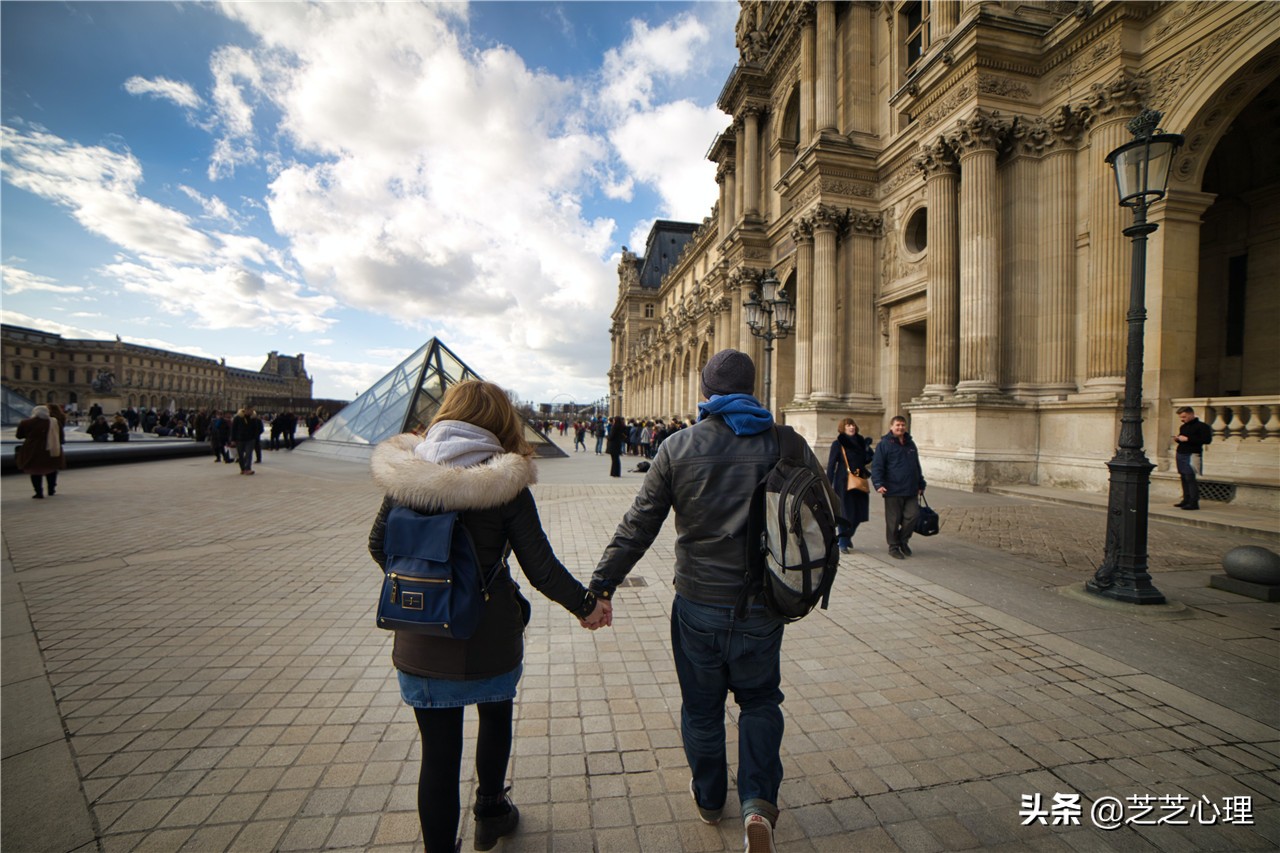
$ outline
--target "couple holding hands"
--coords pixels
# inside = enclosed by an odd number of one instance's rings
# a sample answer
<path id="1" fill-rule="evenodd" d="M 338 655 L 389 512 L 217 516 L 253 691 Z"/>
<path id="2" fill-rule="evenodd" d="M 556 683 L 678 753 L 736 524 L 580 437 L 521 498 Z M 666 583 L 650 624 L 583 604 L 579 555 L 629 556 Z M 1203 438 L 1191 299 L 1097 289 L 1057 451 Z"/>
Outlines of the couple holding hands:
<path id="1" fill-rule="evenodd" d="M 753 396 L 755 369 L 749 357 L 732 349 L 715 354 L 703 370 L 699 423 L 666 441 L 586 589 L 557 559 L 542 528 L 530 487 L 537 478 L 522 420 L 502 388 L 480 380 L 451 385 L 425 437 L 399 434 L 377 446 L 372 459 L 373 479 L 386 496 L 369 536 L 370 555 L 382 566 L 386 514 L 397 504 L 428 512 L 455 510 L 471 535 L 481 565 L 493 565 L 513 550 L 529 583 L 593 630 L 611 625 L 613 592 L 650 545 L 672 508 L 678 516 L 672 644 L 682 695 L 682 734 L 692 776 L 690 791 L 700 820 L 718 824 L 728 791 L 724 706 L 729 689 L 740 706 L 738 787 L 748 851 L 772 851 L 782 770 L 780 751 L 783 728 L 779 666 L 783 623 L 756 604 L 742 617 L 733 610 L 743 586 L 743 543 L 750 500 L 756 483 L 778 458 L 772 416 Z M 475 704 L 479 719 L 476 749 L 475 850 L 489 850 L 518 827 L 519 813 L 505 784 L 512 743 L 513 704 L 522 669 L 523 635 L 531 610 L 505 567 L 500 570 L 475 633 L 466 641 L 396 631 L 392 653 L 403 700 L 413 708 L 423 742 L 417 803 L 427 852 L 450 853 L 460 848 L 458 833 L 464 707 Z"/>

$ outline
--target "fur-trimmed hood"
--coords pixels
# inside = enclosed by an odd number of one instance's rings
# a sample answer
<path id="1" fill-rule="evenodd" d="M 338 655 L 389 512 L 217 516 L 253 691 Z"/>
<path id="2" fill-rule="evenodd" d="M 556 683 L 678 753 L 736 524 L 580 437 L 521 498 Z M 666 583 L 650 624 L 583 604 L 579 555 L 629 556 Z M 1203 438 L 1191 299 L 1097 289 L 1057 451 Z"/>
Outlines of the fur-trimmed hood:
<path id="1" fill-rule="evenodd" d="M 516 453 L 505 453 L 494 456 L 484 463 L 469 467 L 451 467 L 424 460 L 415 454 L 415 449 L 424 439 L 410 432 L 391 437 L 376 447 L 371 457 L 371 470 L 374 481 L 392 501 L 424 511 L 489 509 L 504 505 L 536 481 L 536 468 L 532 460 Z"/>

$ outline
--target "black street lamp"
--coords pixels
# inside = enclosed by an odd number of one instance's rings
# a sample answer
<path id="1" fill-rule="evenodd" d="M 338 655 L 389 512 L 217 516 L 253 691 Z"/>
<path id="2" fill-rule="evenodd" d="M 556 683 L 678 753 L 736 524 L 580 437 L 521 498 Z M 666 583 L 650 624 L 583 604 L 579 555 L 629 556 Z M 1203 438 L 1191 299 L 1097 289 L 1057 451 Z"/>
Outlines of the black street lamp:
<path id="1" fill-rule="evenodd" d="M 747 312 L 746 320 L 752 335 L 764 339 L 764 406 L 770 407 L 771 365 L 773 341 L 785 338 L 794 326 L 794 309 L 784 289 L 780 287 L 774 271 L 770 269 L 764 273 L 759 283 L 759 288 L 750 292 L 749 297 L 743 304 Z"/>
<path id="2" fill-rule="evenodd" d="M 1154 467 L 1144 454 L 1141 430 L 1145 308 L 1145 266 L 1147 237 L 1159 227 L 1146 221 L 1147 207 L 1165 195 L 1173 158 L 1184 139 L 1181 135 L 1158 132 L 1161 113 L 1145 109 L 1127 125 L 1135 140 L 1112 151 L 1105 159 L 1114 169 L 1120 204 L 1133 210 L 1133 224 L 1122 232 L 1133 241 L 1124 399 L 1118 448 L 1108 467 L 1111 473 L 1106 534 L 1102 564 L 1085 586 L 1088 593 L 1135 604 L 1163 604 L 1166 598 L 1152 585 L 1147 559 L 1150 470 Z"/>

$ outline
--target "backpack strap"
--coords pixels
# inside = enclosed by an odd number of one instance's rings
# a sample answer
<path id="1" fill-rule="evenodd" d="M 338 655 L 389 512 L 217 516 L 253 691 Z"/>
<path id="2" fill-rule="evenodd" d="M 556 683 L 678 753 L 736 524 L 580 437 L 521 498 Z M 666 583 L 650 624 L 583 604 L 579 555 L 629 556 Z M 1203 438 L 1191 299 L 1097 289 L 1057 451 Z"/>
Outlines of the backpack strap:
<path id="1" fill-rule="evenodd" d="M 769 475 L 768 470 L 754 488 L 749 505 L 747 529 L 744 546 L 744 581 L 734 612 L 736 619 L 741 620 L 747 618 L 752 603 L 762 594 L 764 563 L 762 538 L 766 527 L 765 520 L 764 497 L 765 485 Z M 774 442 L 774 452 L 781 458 L 782 434 L 774 423 L 770 428 Z"/>

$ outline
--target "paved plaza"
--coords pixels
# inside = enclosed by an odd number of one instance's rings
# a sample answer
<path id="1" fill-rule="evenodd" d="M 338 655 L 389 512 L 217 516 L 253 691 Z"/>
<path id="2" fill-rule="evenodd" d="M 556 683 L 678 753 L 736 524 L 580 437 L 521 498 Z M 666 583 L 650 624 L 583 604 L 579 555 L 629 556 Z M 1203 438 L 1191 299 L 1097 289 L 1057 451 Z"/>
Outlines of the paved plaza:
<path id="1" fill-rule="evenodd" d="M 941 536 L 914 540 L 910 561 L 887 558 L 878 499 L 841 567 L 829 608 L 789 627 L 782 651 L 786 728 L 778 844 L 781 851 L 1108 850 L 1275 850 L 1280 841 L 1280 607 L 1208 587 L 1225 551 L 1242 543 L 1277 547 L 1276 519 L 1221 507 L 1191 519 L 1158 509 L 1151 522 L 1151 566 L 1167 607 L 1107 606 L 1077 591 L 1100 559 L 1104 513 L 1097 496 L 976 495 L 930 488 L 931 503 L 944 517 Z M 8 851 L 421 850 L 415 803 L 419 753 L 413 715 L 398 701 L 388 634 L 373 627 L 373 609 L 381 576 L 366 552 L 366 535 L 380 499 L 365 466 L 302 452 L 267 452 L 252 479 L 206 457 L 67 470 L 56 497 L 34 502 L 25 476 L 2 478 L 2 847 Z M 713 851 L 742 849 L 735 795 L 719 828 L 701 824 L 692 807 L 679 731 L 679 692 L 668 649 L 674 532 L 672 520 L 618 597 L 614 628 L 592 633 L 525 585 L 533 606 L 510 777 L 522 827 L 498 851 Z M 609 480 L 607 458 L 590 453 L 541 462 L 536 498 L 549 538 L 568 568 L 585 581 L 640 483 L 639 473 Z M 464 816 L 464 850 L 471 850 L 471 822 Z"/>

